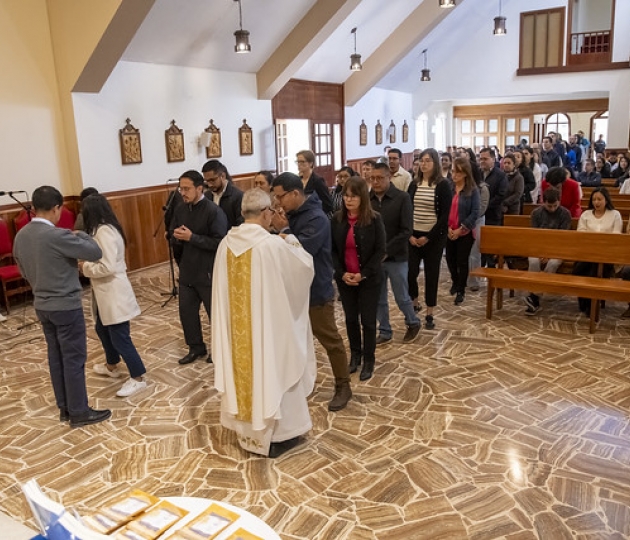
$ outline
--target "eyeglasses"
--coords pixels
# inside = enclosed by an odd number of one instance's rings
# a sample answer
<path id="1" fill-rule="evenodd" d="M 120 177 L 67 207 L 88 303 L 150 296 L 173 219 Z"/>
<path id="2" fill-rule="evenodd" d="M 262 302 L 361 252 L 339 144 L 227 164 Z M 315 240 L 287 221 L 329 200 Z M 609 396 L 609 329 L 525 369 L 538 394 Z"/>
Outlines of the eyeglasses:
<path id="1" fill-rule="evenodd" d="M 368 177 L 368 180 L 372 182 L 377 182 L 384 181 L 386 177 L 384 176 L 374 175 L 372 175 Z"/>
<path id="2" fill-rule="evenodd" d="M 204 180 L 207 182 L 213 182 L 219 180 L 220 178 L 219 176 L 216 176 L 212 177 L 206 177 Z"/>
<path id="3" fill-rule="evenodd" d="M 308 162 L 304 160 L 297 160 L 296 159 L 295 164 L 307 164 Z"/>
<path id="4" fill-rule="evenodd" d="M 274 198 L 278 201 L 282 201 L 282 200 L 285 196 L 293 191 L 293 190 L 285 191 L 285 192 L 281 194 L 274 194 Z"/>
<path id="5" fill-rule="evenodd" d="M 276 213 L 276 210 L 268 206 L 268 207 L 263 208 L 261 211 L 261 213 L 265 211 L 266 210 L 270 211 L 272 214 L 272 215 Z"/>
<path id="6" fill-rule="evenodd" d="M 342 198 L 350 200 L 359 198 L 359 196 L 358 195 L 350 194 L 344 194 Z"/>
<path id="7" fill-rule="evenodd" d="M 187 186 L 179 186 L 177 191 L 184 192 L 194 191 L 197 188 L 194 186 L 191 187 Z"/>

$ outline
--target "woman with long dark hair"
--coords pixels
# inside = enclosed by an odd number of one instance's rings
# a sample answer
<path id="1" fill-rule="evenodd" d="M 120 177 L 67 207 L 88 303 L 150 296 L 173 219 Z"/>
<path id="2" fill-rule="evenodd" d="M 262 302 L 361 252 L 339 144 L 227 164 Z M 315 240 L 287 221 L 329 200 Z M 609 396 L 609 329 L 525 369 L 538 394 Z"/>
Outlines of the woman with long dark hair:
<path id="1" fill-rule="evenodd" d="M 446 258 L 452 282 L 451 293 L 456 295 L 455 305 L 459 305 L 464 301 L 469 269 L 469 257 L 475 238 L 475 228 L 480 206 L 480 196 L 472 172 L 469 160 L 459 156 L 454 162 L 452 171 L 453 183 L 453 196 L 448 221 L 448 237 L 446 247 Z"/>
<path id="2" fill-rule="evenodd" d="M 98 262 L 81 262 L 82 271 L 85 276 L 91 279 L 92 293 L 92 310 L 95 322 L 95 329 L 105 352 L 106 363 L 95 365 L 94 370 L 97 374 L 116 378 L 124 376 L 118 365 L 122 356 L 131 376 L 123 385 L 116 395 L 120 397 L 128 397 L 147 387 L 145 377 L 146 369 L 131 339 L 130 332 L 130 320 L 141 313 L 126 272 L 125 253 L 126 240 L 123 229 L 107 200 L 101 194 L 94 194 L 86 198 L 82 204 L 82 212 L 86 232 L 92 236 L 102 250 L 103 256 Z"/>
<path id="3" fill-rule="evenodd" d="M 408 282 L 410 295 L 416 311 L 420 311 L 418 280 L 420 264 L 424 264 L 425 297 L 426 307 L 425 326 L 428 330 L 434 328 L 433 310 L 437 303 L 437 294 L 441 261 L 445 243 L 452 197 L 449 183 L 442 177 L 440 160 L 436 149 L 430 148 L 424 150 L 420 155 L 420 169 L 417 177 L 409 186 L 408 191 L 413 205 L 413 232 L 410 239 Z"/>
<path id="4" fill-rule="evenodd" d="M 596 187 L 591 194 L 588 209 L 583 212 L 579 219 L 577 231 L 585 231 L 607 233 L 622 233 L 623 227 L 623 222 L 619 211 L 615 210 L 609 193 L 606 187 Z M 573 269 L 573 275 L 590 276 L 597 277 L 598 264 L 589 262 L 575 262 Z M 578 298 L 579 310 L 587 314 L 590 312 L 591 304 L 591 300 L 586 298 Z M 603 269 L 603 277 L 611 277 L 614 273 L 614 266 L 609 264 L 604 264 Z"/>
<path id="5" fill-rule="evenodd" d="M 335 278 L 342 302 L 351 354 L 350 365 L 350 373 L 355 373 L 363 361 L 359 380 L 366 380 L 372 377 L 375 361 L 377 321 L 377 311 L 382 275 L 382 261 L 386 252 L 386 244 L 384 224 L 379 214 L 373 211 L 366 182 L 361 177 L 349 177 L 343 188 L 343 206 L 331 219 L 332 243 L 332 254 Z"/>

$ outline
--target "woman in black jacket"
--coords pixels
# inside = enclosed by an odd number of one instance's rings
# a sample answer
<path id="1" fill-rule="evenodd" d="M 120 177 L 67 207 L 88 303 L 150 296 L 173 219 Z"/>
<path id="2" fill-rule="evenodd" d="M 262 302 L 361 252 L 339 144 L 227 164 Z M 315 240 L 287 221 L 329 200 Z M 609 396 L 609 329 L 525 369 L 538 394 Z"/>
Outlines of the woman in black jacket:
<path id="1" fill-rule="evenodd" d="M 386 252 L 385 229 L 380 215 L 372 210 L 366 182 L 360 177 L 351 177 L 346 182 L 343 189 L 343 206 L 333 217 L 331 222 L 334 275 L 340 293 L 351 352 L 350 373 L 355 373 L 363 359 L 363 365 L 360 375 L 360 380 L 366 380 L 372 377 L 375 359 L 377 320 L 376 316 L 381 284 L 381 264 Z"/>
<path id="2" fill-rule="evenodd" d="M 441 261 L 447 237 L 448 219 L 452 198 L 452 193 L 448 181 L 441 176 L 441 163 L 436 149 L 429 148 L 420 153 L 420 169 L 417 178 L 409 184 L 408 192 L 411 198 L 413 209 L 413 232 L 410 238 L 408 284 L 415 311 L 420 309 L 418 299 L 419 295 L 418 280 L 420 264 L 424 264 L 426 314 L 425 319 L 425 327 L 432 330 L 435 326 L 433 319 L 433 310 L 437 303 L 437 294 Z"/>

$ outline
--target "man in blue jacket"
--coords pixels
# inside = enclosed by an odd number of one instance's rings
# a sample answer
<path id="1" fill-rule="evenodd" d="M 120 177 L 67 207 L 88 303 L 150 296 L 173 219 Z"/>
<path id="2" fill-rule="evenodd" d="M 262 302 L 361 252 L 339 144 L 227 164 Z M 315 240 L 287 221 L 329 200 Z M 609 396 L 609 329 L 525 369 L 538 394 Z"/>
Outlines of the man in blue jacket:
<path id="1" fill-rule="evenodd" d="M 272 223 L 276 230 L 290 232 L 296 236 L 306 251 L 313 257 L 315 274 L 311 285 L 309 315 L 313 333 L 327 352 L 335 380 L 335 393 L 327 408 L 331 411 L 337 411 L 345 408 L 352 395 L 350 384 L 349 369 L 345 347 L 335 322 L 334 305 L 333 269 L 331 251 L 331 235 L 329 219 L 324 212 L 320 200 L 315 192 L 306 197 L 302 181 L 296 174 L 286 172 L 280 175 L 273 181 L 273 192 L 278 208 Z"/>

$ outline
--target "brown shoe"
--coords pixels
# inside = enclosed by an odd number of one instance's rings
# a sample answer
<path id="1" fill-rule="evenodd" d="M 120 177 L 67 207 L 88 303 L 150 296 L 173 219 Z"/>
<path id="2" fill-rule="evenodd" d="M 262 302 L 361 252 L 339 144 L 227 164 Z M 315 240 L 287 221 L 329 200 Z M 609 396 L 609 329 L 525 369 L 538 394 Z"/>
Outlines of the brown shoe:
<path id="1" fill-rule="evenodd" d="M 352 398 L 352 393 L 349 382 L 336 382 L 335 387 L 335 393 L 332 399 L 328 405 L 328 410 L 334 412 L 344 409 L 347 405 L 348 401 Z"/>

